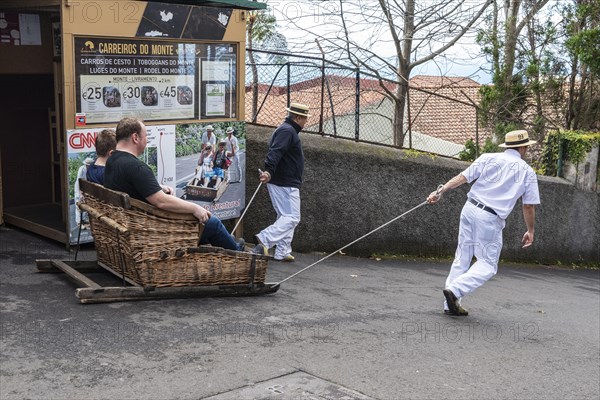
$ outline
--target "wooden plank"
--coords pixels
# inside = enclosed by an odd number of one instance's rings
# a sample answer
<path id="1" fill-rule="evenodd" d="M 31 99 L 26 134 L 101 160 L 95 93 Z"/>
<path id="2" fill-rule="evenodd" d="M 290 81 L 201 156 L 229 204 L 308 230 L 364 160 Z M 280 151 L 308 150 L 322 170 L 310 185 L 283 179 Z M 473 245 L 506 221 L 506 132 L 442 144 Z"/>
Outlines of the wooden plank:
<path id="1" fill-rule="evenodd" d="M 117 271 L 116 271 L 107 265 L 103 263 L 97 261 L 97 265 L 117 277 L 117 278 L 122 280 L 123 278 L 122 274 Z M 142 286 L 129 278 L 126 277 L 124 278 L 126 282 L 133 286 L 142 287 Z"/>
<path id="2" fill-rule="evenodd" d="M 173 287 L 157 288 L 153 290 L 146 290 L 140 287 L 113 287 L 91 288 L 81 288 L 76 290 L 76 295 L 80 300 L 81 303 L 100 303 L 122 301 L 145 300 L 170 299 L 179 298 L 252 296 L 276 293 L 280 286 L 269 283 L 263 285 L 255 285 L 252 289 L 245 285 L 211 286 L 199 286 Z"/>
<path id="3" fill-rule="evenodd" d="M 80 272 L 96 272 L 103 271 L 103 268 L 95 261 L 68 261 L 67 264 L 74 269 Z M 62 273 L 63 271 L 53 265 L 52 260 L 48 259 L 37 259 L 36 263 L 39 273 Z"/>
<path id="4" fill-rule="evenodd" d="M 69 244 L 69 237 L 65 231 L 58 231 L 54 229 L 44 225 L 36 223 L 13 214 L 12 214 L 10 210 L 5 210 L 4 217 L 5 222 L 32 232 L 57 241 L 62 243 Z"/>
<path id="5" fill-rule="evenodd" d="M 76 281 L 81 284 L 87 287 L 96 289 L 101 288 L 101 286 L 65 263 L 65 262 L 58 260 L 51 260 L 52 265 L 61 270 Z"/>

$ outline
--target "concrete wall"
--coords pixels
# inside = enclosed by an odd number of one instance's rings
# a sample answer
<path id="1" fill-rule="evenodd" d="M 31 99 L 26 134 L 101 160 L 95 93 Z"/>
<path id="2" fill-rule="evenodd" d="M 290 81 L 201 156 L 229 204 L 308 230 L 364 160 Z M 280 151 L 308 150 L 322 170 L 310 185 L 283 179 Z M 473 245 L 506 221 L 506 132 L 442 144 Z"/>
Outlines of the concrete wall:
<path id="1" fill-rule="evenodd" d="M 293 243 L 294 252 L 332 252 L 423 202 L 431 191 L 464 169 L 468 163 L 423 155 L 415 156 L 403 151 L 339 139 L 326 138 L 310 134 L 301 134 L 306 160 L 304 183 L 301 193 L 302 220 L 296 231 Z M 539 176 L 539 182 L 542 204 L 536 208 L 536 241 L 530 249 L 522 250 L 520 243 L 526 229 L 519 201 L 508 220 L 504 233 L 504 248 L 501 256 L 503 260 L 549 263 L 600 262 L 600 194 L 583 192 L 561 179 Z M 343 252 L 353 255 L 366 256 L 378 253 L 444 257 L 453 255 L 455 251 L 460 211 L 466 199 L 467 184 L 445 195 L 443 200 L 435 205 L 425 205 L 350 247 Z M 272 129 L 247 125 L 247 200 L 251 197 L 258 184 L 257 169 L 262 167 Z M 266 188 L 260 190 L 244 219 L 244 235 L 249 242 L 256 233 L 276 220 Z"/>

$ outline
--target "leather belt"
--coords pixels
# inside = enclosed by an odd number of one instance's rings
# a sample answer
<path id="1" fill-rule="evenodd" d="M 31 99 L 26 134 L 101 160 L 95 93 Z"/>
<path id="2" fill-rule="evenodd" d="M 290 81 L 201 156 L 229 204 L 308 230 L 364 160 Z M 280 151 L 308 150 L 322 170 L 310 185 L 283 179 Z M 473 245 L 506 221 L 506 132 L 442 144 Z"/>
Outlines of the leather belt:
<path id="1" fill-rule="evenodd" d="M 473 199 L 470 198 L 467 200 L 478 208 L 483 209 L 483 210 L 495 215 L 497 215 L 497 213 L 491 208 Z"/>

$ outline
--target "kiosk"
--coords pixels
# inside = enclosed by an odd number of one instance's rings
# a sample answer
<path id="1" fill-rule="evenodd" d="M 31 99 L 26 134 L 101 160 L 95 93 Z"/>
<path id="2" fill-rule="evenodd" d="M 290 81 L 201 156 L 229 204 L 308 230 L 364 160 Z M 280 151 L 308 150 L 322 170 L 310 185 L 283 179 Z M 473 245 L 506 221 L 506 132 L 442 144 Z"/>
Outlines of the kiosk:
<path id="1" fill-rule="evenodd" d="M 241 0 L 205 1 L 201 0 L 149 1 L 115 0 L 7 0 L 0 5 L 0 109 L 3 132 L 0 136 L 0 220 L 69 245 L 93 240 L 86 224 L 86 215 L 76 205 L 78 194 L 77 178 L 86 174 L 86 165 L 93 161 L 95 136 L 103 129 L 113 129 L 121 118 L 128 116 L 141 118 L 148 127 L 148 149 L 142 157 L 151 166 L 160 182 L 173 187 L 181 198 L 195 170 L 206 125 L 212 125 L 217 138 L 224 138 L 226 128 L 233 127 L 236 133 L 239 165 L 233 165 L 227 172 L 227 189 L 214 200 L 203 204 L 221 219 L 238 218 L 244 207 L 244 182 L 245 158 L 244 95 L 245 21 L 248 10 L 264 9 L 266 4 Z"/>

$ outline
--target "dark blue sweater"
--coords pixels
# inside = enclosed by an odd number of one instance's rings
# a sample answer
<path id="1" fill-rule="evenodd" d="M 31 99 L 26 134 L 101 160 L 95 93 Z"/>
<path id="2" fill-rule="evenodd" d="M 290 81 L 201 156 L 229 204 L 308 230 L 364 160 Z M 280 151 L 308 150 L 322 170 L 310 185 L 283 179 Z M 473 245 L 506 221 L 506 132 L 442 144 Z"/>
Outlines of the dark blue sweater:
<path id="1" fill-rule="evenodd" d="M 271 176 L 270 183 L 278 186 L 300 188 L 302 183 L 302 178 L 304 166 L 304 157 L 299 134 L 302 128 L 296 123 L 287 117 L 284 122 L 275 130 L 269 142 L 269 150 L 265 160 L 265 171 L 269 172 Z"/>

